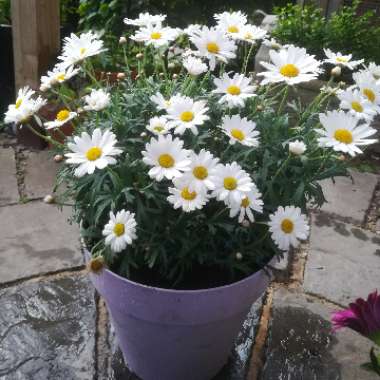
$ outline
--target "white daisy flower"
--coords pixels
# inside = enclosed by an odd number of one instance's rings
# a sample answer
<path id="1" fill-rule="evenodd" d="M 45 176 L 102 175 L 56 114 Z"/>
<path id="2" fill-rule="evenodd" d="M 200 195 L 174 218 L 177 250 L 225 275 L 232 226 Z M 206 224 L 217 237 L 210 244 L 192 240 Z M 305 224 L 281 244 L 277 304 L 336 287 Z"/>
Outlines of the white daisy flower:
<path id="1" fill-rule="evenodd" d="M 167 110 L 167 114 L 166 116 L 170 121 L 170 125 L 175 128 L 175 133 L 179 134 L 183 134 L 185 130 L 190 129 L 194 135 L 198 134 L 197 126 L 203 125 L 206 120 L 209 120 L 209 116 L 205 115 L 208 110 L 208 107 L 206 107 L 206 101 L 200 100 L 201 101 L 196 101 L 186 96 L 177 96 L 170 101 L 171 105 Z"/>
<path id="2" fill-rule="evenodd" d="M 306 240 L 309 234 L 309 226 L 305 215 L 301 213 L 301 209 L 293 206 L 287 206 L 285 207 L 279 206 L 275 213 L 270 215 L 270 220 L 268 223 L 270 232 L 275 243 L 280 249 L 285 251 L 289 250 L 290 246 L 295 247 L 299 246 L 299 240 Z"/>
<path id="3" fill-rule="evenodd" d="M 149 166 L 152 166 L 148 173 L 151 178 L 155 178 L 157 181 L 161 181 L 164 177 L 170 180 L 174 178 L 179 177 L 186 171 L 190 170 L 189 166 L 191 162 L 189 158 L 189 152 L 183 148 L 183 141 L 178 138 L 172 139 L 172 136 L 169 134 L 164 136 L 162 135 L 158 136 L 158 139 L 152 138 L 149 143 L 146 144 L 145 148 L 146 150 L 142 152 L 143 157 L 143 162 Z"/>
<path id="4" fill-rule="evenodd" d="M 184 174 L 183 178 L 186 178 L 187 184 L 190 190 L 193 191 L 200 192 L 215 189 L 215 169 L 220 159 L 214 157 L 212 154 L 204 149 L 203 149 L 197 154 L 191 150 L 190 155 L 190 171 Z"/>
<path id="5" fill-rule="evenodd" d="M 56 115 L 55 120 L 47 122 L 44 123 L 45 128 L 48 129 L 57 128 L 62 126 L 78 116 L 79 115 L 75 112 L 70 111 L 67 109 L 61 109 Z"/>
<path id="6" fill-rule="evenodd" d="M 377 82 L 369 71 L 363 71 L 359 72 L 353 73 L 353 78 L 361 93 L 368 101 L 372 103 L 378 113 L 379 113 L 380 109 L 378 106 L 380 105 L 380 83 Z"/>
<path id="7" fill-rule="evenodd" d="M 243 28 L 247 22 L 247 16 L 238 10 L 237 12 L 224 12 L 219 14 L 215 14 L 214 17 L 217 22 L 217 28 L 221 30 L 224 33 L 233 38 L 236 38 Z"/>
<path id="8" fill-rule="evenodd" d="M 258 73 L 258 76 L 265 76 L 261 84 L 284 82 L 291 85 L 316 79 L 321 71 L 320 67 L 321 63 L 312 56 L 306 53 L 306 49 L 297 47 L 291 44 L 289 47 L 280 49 L 279 51 L 270 50 L 269 52 L 270 58 L 272 63 L 264 62 L 260 62 L 261 65 L 269 71 Z"/>
<path id="9" fill-rule="evenodd" d="M 161 23 L 166 19 L 166 15 L 159 14 L 157 15 L 152 15 L 147 12 L 145 13 L 140 13 L 138 18 L 134 19 L 124 18 L 123 22 L 128 25 L 132 25 L 142 27 L 150 25 L 160 24 Z"/>
<path id="10" fill-rule="evenodd" d="M 257 41 L 259 40 L 263 40 L 267 35 L 267 31 L 254 25 L 246 24 L 248 25 L 244 25 L 236 35 L 236 39 L 253 44 Z"/>
<path id="11" fill-rule="evenodd" d="M 380 65 L 376 65 L 376 63 L 372 62 L 370 62 L 368 66 L 365 66 L 366 71 L 368 71 L 373 77 L 376 81 L 380 80 Z"/>
<path id="12" fill-rule="evenodd" d="M 354 156 L 358 153 L 362 153 L 362 150 L 358 148 L 358 146 L 369 145 L 376 142 L 376 139 L 367 139 L 376 133 L 376 130 L 370 127 L 365 123 L 359 125 L 359 121 L 357 117 L 341 110 L 335 110 L 333 111 L 329 111 L 325 114 L 320 114 L 319 119 L 324 129 L 318 129 L 315 131 L 322 136 L 318 138 L 318 142 L 321 147 L 330 147 L 337 151 L 339 151 Z"/>
<path id="13" fill-rule="evenodd" d="M 269 47 L 271 49 L 279 50 L 280 49 L 286 46 L 279 43 L 276 39 L 272 38 L 270 39 L 264 39 L 263 41 L 263 45 Z"/>
<path id="14" fill-rule="evenodd" d="M 145 126 L 148 130 L 156 135 L 162 135 L 167 134 L 170 130 L 171 129 L 168 123 L 166 118 L 162 116 L 158 117 L 154 117 L 149 120 L 149 125 Z"/>
<path id="15" fill-rule="evenodd" d="M 221 78 L 214 78 L 214 84 L 217 88 L 211 92 L 215 93 L 224 94 L 219 101 L 220 104 L 227 103 L 228 107 L 243 107 L 245 103 L 246 99 L 251 97 L 256 96 L 253 92 L 256 88 L 250 84 L 252 79 L 246 77 L 242 74 L 235 73 L 232 78 L 226 73 L 224 73 Z"/>
<path id="16" fill-rule="evenodd" d="M 163 46 L 167 46 L 171 41 L 175 40 L 178 36 L 178 30 L 168 27 L 164 27 L 159 23 L 155 25 L 149 24 L 147 26 L 143 27 L 136 32 L 135 35 L 130 37 L 133 41 L 142 42 L 147 46 L 152 45 L 156 48 L 159 48 Z"/>
<path id="17" fill-rule="evenodd" d="M 82 177 L 86 174 L 93 174 L 96 168 L 103 169 L 107 166 L 116 164 L 116 159 L 112 156 L 116 156 L 122 153 L 122 150 L 115 147 L 117 143 L 115 135 L 108 129 L 103 132 L 98 128 L 93 131 L 92 137 L 86 132 L 82 132 L 81 136 L 74 136 L 74 143 L 68 143 L 68 147 L 73 153 L 66 153 L 65 156 L 69 158 L 65 162 L 69 164 L 79 165 L 75 170 L 74 174 L 78 177 Z"/>
<path id="18" fill-rule="evenodd" d="M 299 140 L 296 140 L 289 143 L 289 152 L 295 155 L 302 155 L 306 150 L 306 144 L 303 142 Z"/>
<path id="19" fill-rule="evenodd" d="M 203 25 L 197 24 L 191 24 L 184 29 L 184 33 L 188 35 L 189 36 L 193 36 L 195 34 L 199 34 L 201 32 L 202 26 Z"/>
<path id="20" fill-rule="evenodd" d="M 87 111 L 99 111 L 104 109 L 109 106 L 111 100 L 110 98 L 110 94 L 101 89 L 95 90 L 97 89 L 92 89 L 90 94 L 84 97 L 86 104 L 83 108 Z"/>
<path id="21" fill-rule="evenodd" d="M 157 93 L 151 96 L 150 99 L 156 106 L 157 108 L 157 110 L 167 110 L 171 105 L 174 99 L 175 100 L 177 97 L 180 98 L 182 97 L 179 95 L 175 95 L 169 98 L 170 99 L 165 99 L 163 95 L 159 92 L 157 92 Z"/>
<path id="22" fill-rule="evenodd" d="M 256 129 L 256 123 L 247 119 L 246 117 L 242 118 L 238 115 L 227 116 L 223 116 L 221 129 L 230 139 L 230 144 L 234 144 L 237 142 L 243 145 L 251 147 L 258 147 L 259 143 L 258 139 L 259 133 Z"/>
<path id="23" fill-rule="evenodd" d="M 150 99 L 156 106 L 158 110 L 165 110 L 169 107 L 171 102 L 170 99 L 165 99 L 163 95 L 159 92 L 157 92 L 157 93 L 151 96 Z"/>
<path id="24" fill-rule="evenodd" d="M 105 238 L 105 244 L 110 246 L 113 252 L 118 253 L 122 251 L 126 248 L 128 244 L 130 245 L 135 238 L 136 240 L 136 228 L 137 224 L 135 218 L 135 214 L 130 212 L 123 209 L 123 210 L 117 212 L 116 215 L 111 211 L 109 215 L 110 216 L 110 220 L 105 226 L 102 233 Z"/>
<path id="25" fill-rule="evenodd" d="M 235 51 L 236 47 L 235 43 L 230 39 L 220 30 L 214 27 L 210 28 L 204 26 L 199 30 L 195 30 L 190 37 L 191 42 L 195 45 L 198 50 L 196 54 L 200 56 L 205 57 L 209 60 L 209 64 L 210 70 L 214 70 L 216 65 L 216 60 L 226 63 L 228 62 L 228 60 L 236 57 Z"/>
<path id="26" fill-rule="evenodd" d="M 346 67 L 351 70 L 352 70 L 357 66 L 363 63 L 364 61 L 363 59 L 361 60 L 352 61 L 352 54 L 344 55 L 340 52 L 336 53 L 332 52 L 330 49 L 324 49 L 325 54 L 327 58 L 323 62 L 334 64 L 332 65 L 337 65 L 341 66 Z"/>
<path id="27" fill-rule="evenodd" d="M 23 103 L 29 101 L 35 93 L 36 92 L 29 87 L 30 86 L 26 86 L 24 87 L 19 89 L 17 96 L 16 103 L 15 101 L 14 107 L 17 109 L 21 108 L 23 105 Z"/>
<path id="28" fill-rule="evenodd" d="M 15 104 L 8 105 L 8 109 L 5 113 L 4 123 L 8 124 L 10 123 L 21 124 L 25 123 L 34 115 L 39 111 L 41 107 L 48 103 L 43 98 L 39 96 L 35 99 L 31 97 L 36 93 L 27 86 L 18 90 L 18 95 Z"/>
<path id="29" fill-rule="evenodd" d="M 239 214 L 238 220 L 241 224 L 247 215 L 249 222 L 254 222 L 254 216 L 252 211 L 255 211 L 259 213 L 263 213 L 263 202 L 261 198 L 262 194 L 257 189 L 256 185 L 254 185 L 252 190 L 245 194 L 243 198 L 240 203 L 233 203 L 230 207 L 230 217 L 233 218 Z"/>
<path id="30" fill-rule="evenodd" d="M 80 71 L 79 68 L 74 68 L 73 66 L 65 67 L 61 64 L 57 64 L 52 71 L 48 71 L 46 75 L 41 77 L 40 91 L 46 91 L 55 85 L 66 81 L 75 76 Z"/>
<path id="31" fill-rule="evenodd" d="M 182 208 L 185 212 L 189 212 L 193 211 L 197 209 L 202 209 L 204 205 L 208 202 L 208 196 L 206 192 L 201 190 L 190 190 L 187 177 L 184 177 L 173 179 L 174 187 L 170 187 L 168 188 L 170 194 L 167 199 L 173 205 L 175 209 Z"/>
<path id="32" fill-rule="evenodd" d="M 197 76 L 207 71 L 208 70 L 208 66 L 204 63 L 203 63 L 201 59 L 191 56 L 187 56 L 183 61 L 183 65 L 187 71 L 190 75 Z"/>
<path id="33" fill-rule="evenodd" d="M 62 67 L 68 67 L 76 64 L 80 62 L 89 57 L 97 55 L 106 50 L 103 45 L 103 41 L 99 39 L 97 35 L 91 31 L 86 32 L 88 33 L 83 33 L 79 36 L 72 33 L 70 36 L 65 38 L 61 56 L 57 58 L 62 61 Z"/>
<path id="34" fill-rule="evenodd" d="M 235 162 L 225 165 L 219 164 L 215 170 L 215 181 L 214 179 L 215 189 L 211 195 L 214 196 L 219 200 L 224 201 L 229 206 L 236 204 L 240 204 L 244 197 L 254 188 L 254 184 L 248 174 Z"/>
<path id="35" fill-rule="evenodd" d="M 368 121 L 372 120 L 376 114 L 376 111 L 373 104 L 362 95 L 359 90 L 353 90 L 347 89 L 349 90 L 338 92 L 337 96 L 340 101 L 340 108 L 346 110 L 353 115 L 360 119 L 362 118 Z"/>

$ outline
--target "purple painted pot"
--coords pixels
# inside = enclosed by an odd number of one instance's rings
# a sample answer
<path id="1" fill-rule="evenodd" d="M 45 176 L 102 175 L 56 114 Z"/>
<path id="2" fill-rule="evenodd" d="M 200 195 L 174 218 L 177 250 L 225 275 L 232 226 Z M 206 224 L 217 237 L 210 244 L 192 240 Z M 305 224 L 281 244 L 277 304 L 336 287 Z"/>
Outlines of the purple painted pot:
<path id="1" fill-rule="evenodd" d="M 146 286 L 131 281 L 105 269 L 99 274 L 89 274 L 95 287 L 105 300 L 107 305 L 121 350 L 128 368 L 144 380 L 211 380 L 227 362 L 231 349 L 252 304 L 263 294 L 270 282 L 268 275 L 262 270 L 238 282 L 225 286 L 199 290 L 172 290 Z"/>

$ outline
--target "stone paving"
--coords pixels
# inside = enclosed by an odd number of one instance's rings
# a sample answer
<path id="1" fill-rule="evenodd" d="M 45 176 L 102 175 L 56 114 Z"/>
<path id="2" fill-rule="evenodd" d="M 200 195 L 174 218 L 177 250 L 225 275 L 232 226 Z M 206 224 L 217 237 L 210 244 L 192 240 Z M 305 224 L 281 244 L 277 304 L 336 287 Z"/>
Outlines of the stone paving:
<path id="1" fill-rule="evenodd" d="M 57 165 L 49 152 L 30 152 L 17 146 L 13 140 L 0 138 L 0 241 L 0 375 L 1 380 L 89 379 L 96 380 L 138 380 L 126 368 L 112 330 L 103 300 L 98 297 L 87 278 L 79 243 L 78 227 L 66 223 L 71 210 L 64 207 L 62 213 L 55 206 L 43 203 L 42 198 L 52 192 Z M 361 369 L 360 365 L 367 360 L 371 345 L 367 340 L 348 330 L 332 334 L 329 321 L 331 312 L 345 306 L 352 300 L 380 287 L 380 225 L 379 220 L 380 176 L 352 171 L 352 180 L 339 178 L 334 185 L 330 180 L 323 183 L 329 203 L 320 211 L 311 211 L 311 235 L 309 241 L 277 263 L 275 279 L 265 295 L 253 305 L 236 343 L 229 362 L 214 380 L 328 380 L 332 379 L 355 380 L 373 379 L 373 375 Z"/>

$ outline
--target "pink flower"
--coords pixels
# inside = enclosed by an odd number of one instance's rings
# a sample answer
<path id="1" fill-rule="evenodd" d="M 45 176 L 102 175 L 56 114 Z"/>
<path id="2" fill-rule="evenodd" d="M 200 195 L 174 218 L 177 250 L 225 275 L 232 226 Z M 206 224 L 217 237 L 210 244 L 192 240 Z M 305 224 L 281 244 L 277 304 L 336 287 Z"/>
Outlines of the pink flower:
<path id="1" fill-rule="evenodd" d="M 361 298 L 357 299 L 354 303 L 350 303 L 349 308 L 345 310 L 334 312 L 332 316 L 333 329 L 335 331 L 341 328 L 347 327 L 373 340 L 376 344 L 380 345 L 380 295 L 377 290 L 370 294 L 369 293 L 367 300 Z"/>

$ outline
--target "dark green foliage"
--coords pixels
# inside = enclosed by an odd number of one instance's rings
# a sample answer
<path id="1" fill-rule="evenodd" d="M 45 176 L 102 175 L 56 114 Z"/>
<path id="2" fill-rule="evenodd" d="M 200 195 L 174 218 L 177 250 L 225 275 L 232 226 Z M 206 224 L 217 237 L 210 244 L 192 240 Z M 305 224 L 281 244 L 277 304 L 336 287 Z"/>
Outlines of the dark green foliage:
<path id="1" fill-rule="evenodd" d="M 182 27 L 191 23 L 212 23 L 214 13 L 230 10 L 241 10 L 251 16 L 255 10 L 260 9 L 270 13 L 274 5 L 280 6 L 285 4 L 289 1 L 285 0 L 270 1 L 264 0 L 245 1 L 247 0 L 208 0 L 204 1 L 196 0 L 141 0 L 137 1 L 133 0 L 80 0 L 79 13 L 81 17 L 80 26 L 85 29 L 93 28 L 97 29 L 105 29 L 109 32 L 118 35 L 123 31 L 123 25 L 122 21 L 124 17 L 135 18 L 140 12 L 161 13 L 168 15 L 168 22 L 170 26 Z"/>
<path id="2" fill-rule="evenodd" d="M 308 52 L 316 55 L 319 59 L 324 58 L 323 48 L 329 48 L 334 51 L 339 51 L 346 54 L 353 54 L 355 59 L 364 59 L 368 62 L 373 62 L 380 63 L 380 27 L 378 26 L 378 21 L 373 11 L 368 11 L 364 14 L 360 16 L 357 15 L 357 10 L 360 0 L 355 0 L 351 6 L 346 6 L 332 15 L 328 20 L 324 18 L 320 8 L 310 5 L 303 7 L 289 4 L 285 7 L 274 10 L 280 19 L 277 28 L 273 31 L 273 36 L 283 43 L 289 43 L 306 48 Z"/>
<path id="3" fill-rule="evenodd" d="M 10 0 L 0 0 L 0 24 L 10 24 L 11 13 L 10 10 Z"/>

